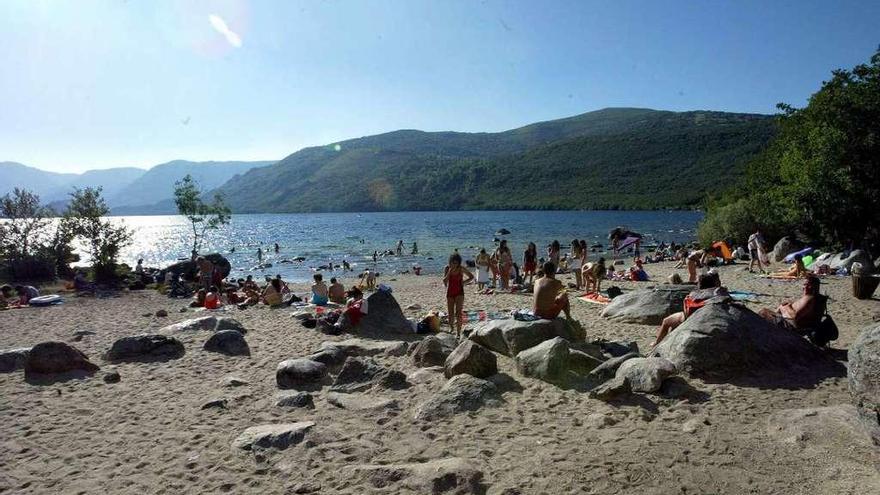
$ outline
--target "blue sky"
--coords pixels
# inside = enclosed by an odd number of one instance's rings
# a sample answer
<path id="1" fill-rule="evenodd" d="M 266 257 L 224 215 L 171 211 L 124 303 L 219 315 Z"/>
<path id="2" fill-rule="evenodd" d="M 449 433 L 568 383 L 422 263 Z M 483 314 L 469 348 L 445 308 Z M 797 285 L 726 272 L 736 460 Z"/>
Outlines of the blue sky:
<path id="1" fill-rule="evenodd" d="M 279 159 L 303 147 L 403 128 L 430 130 L 495 131 L 611 106 L 632 106 L 674 110 L 702 109 L 771 113 L 778 101 L 802 105 L 832 70 L 866 62 L 880 43 L 880 1 L 533 1 L 320 1 L 4 0 L 0 2 L 0 161 L 11 160 L 58 172 L 118 166 L 148 167 L 172 159 L 207 160 Z"/>

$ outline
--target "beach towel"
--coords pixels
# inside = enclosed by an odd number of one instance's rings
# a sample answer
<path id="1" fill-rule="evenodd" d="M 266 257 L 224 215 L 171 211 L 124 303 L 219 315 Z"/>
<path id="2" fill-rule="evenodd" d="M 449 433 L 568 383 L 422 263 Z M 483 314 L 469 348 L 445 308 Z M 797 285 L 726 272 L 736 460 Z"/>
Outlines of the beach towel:
<path id="1" fill-rule="evenodd" d="M 609 303 L 611 299 L 597 292 L 589 292 L 577 298 L 584 302 L 596 304 L 605 305 Z"/>

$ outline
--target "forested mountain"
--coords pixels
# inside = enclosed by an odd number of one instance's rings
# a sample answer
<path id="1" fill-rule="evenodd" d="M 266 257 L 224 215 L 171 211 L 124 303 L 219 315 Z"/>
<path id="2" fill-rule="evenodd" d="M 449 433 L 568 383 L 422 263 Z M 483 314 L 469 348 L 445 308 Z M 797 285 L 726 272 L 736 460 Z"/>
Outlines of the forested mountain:
<path id="1" fill-rule="evenodd" d="M 684 208 L 697 206 L 707 192 L 741 175 L 746 161 L 760 151 L 772 137 L 775 127 L 771 116 L 698 111 L 681 113 L 644 109 L 612 108 L 496 133 L 427 132 L 407 130 L 349 140 L 325 146 L 302 149 L 272 166 L 254 169 L 219 188 L 235 212 L 265 212 L 496 209 Z"/>

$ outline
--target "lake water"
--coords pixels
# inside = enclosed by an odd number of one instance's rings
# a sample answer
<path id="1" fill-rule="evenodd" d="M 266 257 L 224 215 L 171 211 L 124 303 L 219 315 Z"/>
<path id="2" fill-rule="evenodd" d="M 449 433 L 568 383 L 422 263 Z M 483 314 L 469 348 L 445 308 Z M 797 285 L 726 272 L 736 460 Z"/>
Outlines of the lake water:
<path id="1" fill-rule="evenodd" d="M 251 274 L 257 277 L 280 274 L 286 279 L 296 281 L 308 280 L 317 268 L 330 262 L 336 264 L 345 259 L 358 271 L 373 265 L 372 253 L 395 249 L 398 240 L 404 240 L 404 256 L 380 256 L 375 269 L 386 275 L 409 269 L 417 262 L 423 269 L 423 273 L 438 273 L 456 247 L 467 260 L 483 247 L 492 252 L 496 231 L 503 228 L 511 231 L 506 237 L 517 261 L 529 240 L 537 244 L 540 255 L 544 255 L 546 245 L 555 239 L 559 240 L 565 253 L 572 239 L 586 239 L 589 245 L 597 243 L 607 244 L 607 233 L 612 228 L 622 226 L 645 235 L 645 244 L 692 241 L 702 213 L 691 211 L 468 211 L 464 212 L 408 212 L 234 215 L 229 225 L 208 233 L 200 252 L 220 252 L 230 260 L 235 278 Z M 182 216 L 131 216 L 116 218 L 134 229 L 134 243 L 123 251 L 121 260 L 133 266 L 138 258 L 143 258 L 145 266 L 165 266 L 189 255 L 192 248 L 191 227 Z M 264 262 L 273 265 L 259 270 L 256 252 L 259 246 L 264 250 Z M 418 243 L 419 255 L 409 255 L 413 241 Z M 304 262 L 284 262 L 299 256 L 307 258 Z M 273 244 L 280 244 L 280 252 L 276 255 Z M 325 273 L 325 279 L 342 272 Z"/>

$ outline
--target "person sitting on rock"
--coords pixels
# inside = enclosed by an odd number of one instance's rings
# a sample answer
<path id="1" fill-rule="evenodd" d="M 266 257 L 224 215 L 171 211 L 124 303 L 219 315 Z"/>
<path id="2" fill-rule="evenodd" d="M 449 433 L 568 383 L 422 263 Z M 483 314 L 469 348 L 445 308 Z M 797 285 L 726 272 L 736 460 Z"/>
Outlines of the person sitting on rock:
<path id="1" fill-rule="evenodd" d="M 199 286 L 207 291 L 209 290 L 213 282 L 214 270 L 214 264 L 209 260 L 201 256 L 196 258 L 196 262 L 199 272 Z"/>
<path id="2" fill-rule="evenodd" d="M 798 278 L 807 277 L 809 274 L 803 262 L 802 255 L 799 254 L 794 256 L 794 265 L 788 270 L 772 273 L 770 277 Z"/>
<path id="3" fill-rule="evenodd" d="M 827 303 L 827 296 L 819 294 L 820 282 L 819 277 L 809 276 L 803 282 L 803 294 L 798 300 L 791 302 L 782 302 L 775 311 L 765 308 L 759 311 L 760 316 L 782 328 L 803 333 L 807 330 L 814 329 L 818 327 L 825 312 Z"/>
<path id="4" fill-rule="evenodd" d="M 368 302 L 364 297 L 363 293 L 358 287 L 354 287 L 345 294 L 348 296 L 345 309 L 341 312 L 337 312 L 332 315 L 319 319 L 317 323 L 323 333 L 337 335 L 343 332 L 350 332 L 354 331 L 360 322 L 364 315 L 368 314 Z"/>
<path id="5" fill-rule="evenodd" d="M 314 283 L 311 288 L 312 296 L 311 303 L 320 306 L 326 306 L 329 301 L 329 290 L 325 282 L 324 284 L 322 274 L 318 273 L 313 275 Z"/>
<path id="6" fill-rule="evenodd" d="M 551 262 L 546 262 L 543 266 L 543 276 L 535 281 L 534 286 L 533 313 L 540 318 L 549 319 L 554 319 L 558 316 L 560 312 L 564 312 L 566 318 L 570 319 L 570 304 L 563 284 L 555 278 L 556 266 Z"/>
<path id="7" fill-rule="evenodd" d="M 333 302 L 339 304 L 344 304 L 346 301 L 346 292 L 344 287 L 335 277 L 330 280 L 331 284 L 329 287 L 329 299 Z"/>
<path id="8" fill-rule="evenodd" d="M 675 313 L 663 319 L 656 336 L 655 341 L 651 344 L 651 348 L 656 346 L 672 331 L 684 322 L 688 317 L 705 304 L 710 299 L 717 296 L 725 296 L 729 295 L 727 289 L 721 286 L 720 278 L 716 272 L 700 275 L 697 284 L 697 290 L 691 292 L 683 301 L 683 311 Z"/>

